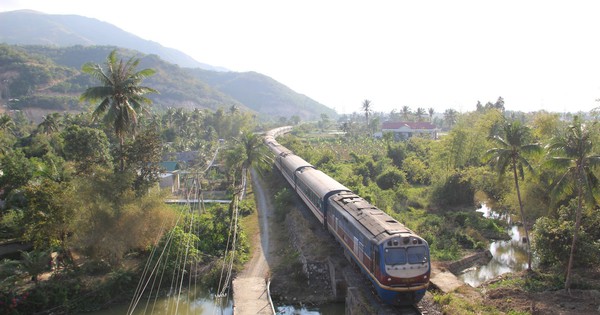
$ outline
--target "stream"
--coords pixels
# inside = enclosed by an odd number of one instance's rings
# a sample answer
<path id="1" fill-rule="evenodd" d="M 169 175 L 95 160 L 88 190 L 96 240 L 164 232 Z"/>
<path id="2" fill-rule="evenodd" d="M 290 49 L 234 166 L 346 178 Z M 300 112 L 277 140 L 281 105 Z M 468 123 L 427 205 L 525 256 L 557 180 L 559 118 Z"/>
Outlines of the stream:
<path id="1" fill-rule="evenodd" d="M 518 272 L 527 269 L 527 245 L 521 241 L 525 234 L 524 230 L 521 226 L 512 225 L 507 232 L 511 238 L 510 240 L 501 240 L 495 241 L 490 244 L 489 249 L 493 257 L 488 264 L 483 266 L 470 268 L 466 270 L 457 277 L 462 281 L 474 287 L 478 286 L 485 281 L 492 279 L 502 274 L 510 272 Z M 482 213 L 484 217 L 488 217 L 507 220 L 510 222 L 507 218 L 503 218 L 484 204 L 477 211 Z"/>
<path id="2" fill-rule="evenodd" d="M 183 314 L 206 315 L 233 315 L 233 307 L 232 303 L 229 299 L 220 305 L 216 302 L 212 295 L 202 289 L 200 289 L 198 294 L 190 299 L 185 293 L 180 297 L 178 302 L 177 296 L 165 297 L 160 298 L 155 302 L 153 301 L 146 304 L 147 300 L 140 301 L 139 305 L 132 313 L 128 313 L 129 305 L 114 305 L 107 309 L 86 313 L 79 313 L 79 315 L 98 315 L 121 314 L 127 314 L 140 315 L 144 314 L 167 315 Z M 326 314 L 337 315 L 341 315 L 345 314 L 345 307 L 344 303 L 333 303 L 319 306 L 320 307 L 307 307 L 287 305 L 275 305 L 276 314 L 313 315 Z"/>

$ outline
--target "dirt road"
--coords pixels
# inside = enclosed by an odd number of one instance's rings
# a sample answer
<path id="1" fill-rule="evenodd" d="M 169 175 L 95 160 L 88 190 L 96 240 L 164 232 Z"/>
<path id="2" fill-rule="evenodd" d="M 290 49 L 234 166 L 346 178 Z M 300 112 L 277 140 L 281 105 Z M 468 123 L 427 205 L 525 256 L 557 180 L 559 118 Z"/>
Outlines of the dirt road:
<path id="1" fill-rule="evenodd" d="M 260 232 L 253 241 L 256 249 L 251 260 L 247 263 L 243 272 L 237 277 L 261 277 L 266 279 L 268 276 L 270 271 L 268 262 L 269 258 L 270 243 L 269 242 L 269 219 L 273 212 L 271 203 L 264 190 L 265 185 L 262 182 L 262 178 L 252 170 L 252 176 L 253 191 L 255 195 L 257 203 L 258 218 L 260 227 Z"/>

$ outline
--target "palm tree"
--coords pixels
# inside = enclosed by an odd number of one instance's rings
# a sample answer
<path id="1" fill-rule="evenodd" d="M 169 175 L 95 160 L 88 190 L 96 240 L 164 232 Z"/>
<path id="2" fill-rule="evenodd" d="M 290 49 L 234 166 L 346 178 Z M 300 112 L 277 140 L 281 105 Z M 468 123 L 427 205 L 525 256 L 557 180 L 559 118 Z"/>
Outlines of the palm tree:
<path id="1" fill-rule="evenodd" d="M 270 165 L 269 156 L 265 151 L 265 147 L 262 141 L 262 137 L 256 134 L 249 132 L 245 132 L 235 139 L 236 145 L 235 147 L 229 150 L 226 158 L 228 162 L 226 162 L 231 170 L 230 173 L 233 177 L 234 182 L 236 177 L 241 176 L 239 191 L 236 187 L 233 188 L 241 193 L 246 190 L 244 186 L 252 166 L 258 166 L 260 171 L 266 165 Z"/>
<path id="2" fill-rule="evenodd" d="M 426 115 L 426 112 L 424 108 L 420 107 L 418 108 L 417 109 L 416 114 L 418 121 L 422 121 L 422 117 Z"/>
<path id="3" fill-rule="evenodd" d="M 523 155 L 538 152 L 542 149 L 538 143 L 526 143 L 529 138 L 529 128 L 523 125 L 518 121 L 505 121 L 500 131 L 501 135 L 496 135 L 491 138 L 498 146 L 487 151 L 487 154 L 492 157 L 488 160 L 495 168 L 499 175 L 504 174 L 508 168 L 512 171 L 518 200 L 521 219 L 526 234 L 528 258 L 528 270 L 531 270 L 531 255 L 529 233 L 529 228 L 524 213 L 522 200 L 519 185 L 519 177 L 524 180 L 524 167 L 533 173 L 533 169 L 529 162 Z"/>
<path id="4" fill-rule="evenodd" d="M 51 269 L 51 258 L 50 254 L 46 251 L 33 251 L 29 252 L 25 251 L 21 251 L 21 261 L 20 268 L 31 276 L 31 280 L 37 283 L 38 281 L 39 275 Z"/>
<path id="5" fill-rule="evenodd" d="M 597 188 L 596 184 L 598 180 L 592 171 L 593 167 L 600 165 L 600 156 L 596 154 L 591 153 L 593 147 L 590 130 L 581 122 L 579 117 L 575 116 L 571 125 L 569 125 L 565 133 L 554 137 L 547 147 L 549 155 L 554 155 L 548 159 L 551 166 L 559 167 L 566 170 L 554 185 L 552 192 L 553 197 L 568 194 L 572 194 L 576 192 L 578 200 L 578 206 L 576 212 L 575 224 L 566 275 L 565 284 L 565 289 L 570 290 L 571 282 L 571 274 L 579 231 L 581 224 L 582 211 L 584 198 L 588 207 L 595 205 L 595 198 L 594 193 Z"/>
<path id="6" fill-rule="evenodd" d="M 456 110 L 452 109 L 446 109 L 444 113 L 444 120 L 450 129 L 456 122 L 456 120 L 458 112 Z"/>
<path id="7" fill-rule="evenodd" d="M 371 101 L 366 99 L 365 99 L 362 104 L 362 110 L 365 114 L 366 120 L 366 124 L 368 130 L 369 127 L 369 116 L 372 111 L 371 105 Z"/>
<path id="8" fill-rule="evenodd" d="M 0 114 L 0 130 L 11 130 L 14 126 L 15 124 L 11 117 L 6 114 L 2 114 L 1 116 Z"/>
<path id="9" fill-rule="evenodd" d="M 58 131 L 59 129 L 60 121 L 59 123 L 59 118 L 60 114 L 58 113 L 53 113 L 45 116 L 44 116 L 42 121 L 38 126 L 42 133 L 48 135 Z"/>
<path id="10" fill-rule="evenodd" d="M 139 64 L 140 60 L 136 58 L 130 58 L 126 63 L 121 60 L 117 60 L 116 50 L 114 50 L 107 56 L 106 67 L 105 69 L 101 65 L 90 63 L 83 64 L 82 71 L 99 80 L 102 85 L 94 87 L 90 87 L 81 95 L 80 99 L 92 102 L 100 100 L 100 104 L 98 105 L 93 113 L 93 119 L 95 120 L 103 115 L 105 123 L 114 126 L 114 130 L 116 135 L 119 139 L 120 148 L 123 148 L 125 138 L 127 134 L 131 133 L 135 134 L 139 114 L 147 109 L 142 105 L 151 103 L 151 100 L 144 95 L 150 93 L 159 93 L 151 88 L 140 85 L 143 80 L 156 72 L 152 69 L 146 69 L 136 72 L 136 69 Z M 124 170 L 124 160 L 121 156 L 121 170 Z"/>
<path id="11" fill-rule="evenodd" d="M 406 106 L 403 106 L 401 111 L 404 121 L 407 121 L 411 113 L 409 106 L 404 105 Z"/>
<path id="12" fill-rule="evenodd" d="M 430 119 L 430 122 L 434 122 L 433 121 L 434 108 L 429 108 L 428 111 Z"/>

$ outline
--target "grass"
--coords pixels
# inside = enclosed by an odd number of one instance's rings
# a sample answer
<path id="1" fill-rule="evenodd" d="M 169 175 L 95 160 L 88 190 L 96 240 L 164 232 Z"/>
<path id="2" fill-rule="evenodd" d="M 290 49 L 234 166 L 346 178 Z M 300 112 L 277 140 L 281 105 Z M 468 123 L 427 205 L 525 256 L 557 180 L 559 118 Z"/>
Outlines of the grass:
<path id="1" fill-rule="evenodd" d="M 466 289 L 464 286 L 451 293 L 444 294 L 433 292 L 433 298 L 435 303 L 441 306 L 444 314 L 462 315 L 483 314 L 496 315 L 507 314 L 489 305 L 486 305 L 481 296 L 473 289 Z"/>
<path id="2" fill-rule="evenodd" d="M 508 274 L 501 280 L 490 285 L 489 286 L 490 289 L 505 288 L 510 288 L 521 289 L 527 292 L 540 292 L 548 290 L 557 289 L 555 290 L 561 289 L 564 285 L 562 278 L 554 274 L 544 273 L 538 271 L 534 271 L 523 274 L 519 273 L 518 274 L 512 273 Z"/>

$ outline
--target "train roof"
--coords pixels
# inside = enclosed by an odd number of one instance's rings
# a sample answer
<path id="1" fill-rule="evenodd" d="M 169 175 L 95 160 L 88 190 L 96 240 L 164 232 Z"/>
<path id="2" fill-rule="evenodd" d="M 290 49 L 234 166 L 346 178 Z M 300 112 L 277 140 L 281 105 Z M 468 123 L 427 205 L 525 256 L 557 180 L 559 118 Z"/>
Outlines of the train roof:
<path id="1" fill-rule="evenodd" d="M 336 203 L 341 207 L 374 236 L 378 240 L 382 240 L 387 239 L 390 235 L 407 234 L 415 234 L 404 225 L 393 218 L 386 213 L 369 203 L 364 199 L 353 193 L 342 192 L 332 196 L 330 200 Z"/>
<path id="2" fill-rule="evenodd" d="M 350 190 L 346 187 L 318 169 L 310 168 L 302 168 L 297 174 L 298 180 L 303 182 L 311 188 L 320 198 L 324 198 L 325 196 L 332 192 L 346 191 L 350 192 Z"/>
<path id="3" fill-rule="evenodd" d="M 307 167 L 314 168 L 314 166 L 305 160 L 289 151 L 288 154 L 285 154 L 281 155 L 282 162 L 286 168 L 290 169 L 292 171 L 296 171 L 303 167 Z"/>

